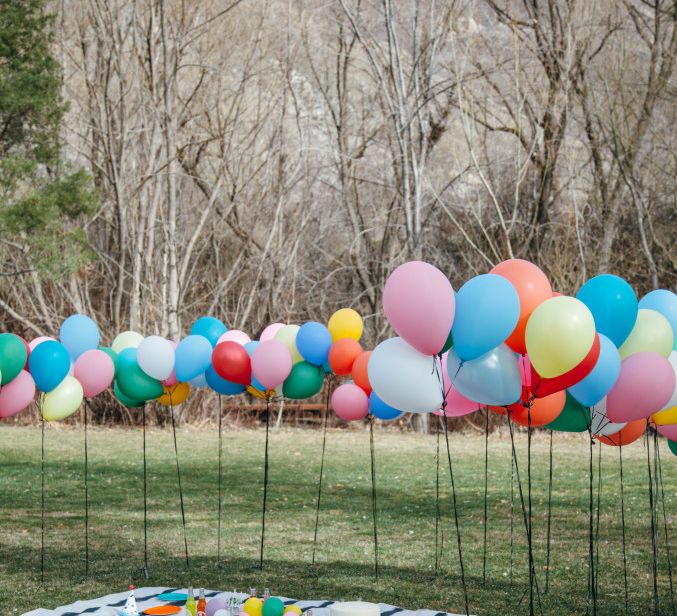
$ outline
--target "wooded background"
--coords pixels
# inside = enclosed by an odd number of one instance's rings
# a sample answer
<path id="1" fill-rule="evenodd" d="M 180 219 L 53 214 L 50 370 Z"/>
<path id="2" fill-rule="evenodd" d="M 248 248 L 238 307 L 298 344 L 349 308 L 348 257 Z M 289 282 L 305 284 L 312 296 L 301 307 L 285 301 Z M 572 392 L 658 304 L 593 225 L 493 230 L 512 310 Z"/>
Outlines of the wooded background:
<path id="1" fill-rule="evenodd" d="M 531 259 L 545 270 L 557 291 L 573 294 L 586 279 L 604 271 L 623 275 L 641 294 L 657 286 L 675 290 L 677 253 L 673 249 L 677 203 L 675 56 L 677 52 L 677 2 L 673 0 L 327 0 L 59 0 L 0 0 L 0 174 L 0 314 L 2 328 L 28 337 L 56 333 L 64 317 L 80 311 L 96 319 L 106 343 L 124 329 L 179 338 L 199 315 L 210 314 L 256 337 L 268 322 L 324 321 L 339 307 L 352 306 L 365 317 L 365 349 L 388 334 L 380 303 L 384 281 L 392 269 L 408 259 L 425 259 L 446 272 L 455 287 L 510 256 Z"/>

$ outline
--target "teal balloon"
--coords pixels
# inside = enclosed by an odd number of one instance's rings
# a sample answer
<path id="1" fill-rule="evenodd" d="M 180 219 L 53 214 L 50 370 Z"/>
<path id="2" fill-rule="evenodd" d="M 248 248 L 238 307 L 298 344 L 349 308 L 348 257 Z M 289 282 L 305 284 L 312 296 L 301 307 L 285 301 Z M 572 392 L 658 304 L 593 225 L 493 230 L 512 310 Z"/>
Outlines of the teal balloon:
<path id="1" fill-rule="evenodd" d="M 71 366 L 71 358 L 65 346 L 58 342 L 51 340 L 47 340 L 34 348 L 29 357 L 29 370 L 39 390 L 43 392 L 49 392 L 56 388 L 68 374 Z"/>
<path id="2" fill-rule="evenodd" d="M 137 363 L 131 363 L 120 367 L 117 377 L 116 382 L 121 393 L 129 399 L 136 400 L 149 400 L 157 398 L 163 394 L 163 388 L 161 383 L 144 373 Z"/>
<path id="3" fill-rule="evenodd" d="M 270 597 L 264 601 L 262 611 L 262 616 L 283 616 L 284 610 L 284 604 L 282 600 L 276 597 Z"/>
<path id="4" fill-rule="evenodd" d="M 570 432 L 583 432 L 587 430 L 591 424 L 591 417 L 589 408 L 582 405 L 571 394 L 567 392 L 565 405 L 559 416 L 552 422 L 544 427 L 555 431 Z"/>
<path id="5" fill-rule="evenodd" d="M 0 336 L 0 374 L 2 378 L 1 385 L 5 385 L 14 379 L 21 371 L 24 367 L 28 358 L 28 354 L 24 343 L 21 338 L 11 333 L 2 333 Z"/>
<path id="6" fill-rule="evenodd" d="M 129 408 L 133 408 L 142 406 L 145 402 L 141 400 L 137 400 L 130 398 L 122 393 L 116 381 L 114 384 L 114 393 L 117 399 L 125 406 Z"/>
<path id="7" fill-rule="evenodd" d="M 228 331 L 228 329 L 222 321 L 214 317 L 208 316 L 202 316 L 191 326 L 190 335 L 197 335 L 202 336 L 208 340 L 213 348 L 215 347 L 221 335 L 222 335 Z"/>
<path id="8" fill-rule="evenodd" d="M 677 351 L 677 294 L 671 291 L 664 289 L 657 289 L 647 294 L 639 301 L 639 309 L 649 309 L 654 310 L 662 314 L 669 322 L 672 328 L 674 335 L 674 344 L 673 349 Z"/>
<path id="9" fill-rule="evenodd" d="M 311 364 L 305 361 L 301 361 L 293 366 L 290 374 L 283 384 L 283 396 L 290 399 L 303 399 L 308 398 L 316 394 L 321 390 L 324 380 L 324 370 L 320 367 Z"/>
<path id="10" fill-rule="evenodd" d="M 100 336 L 98 328 L 95 322 L 88 316 L 81 314 L 74 314 L 67 318 L 62 324 L 60 328 L 60 341 L 67 349 L 73 361 L 85 352 L 97 348 L 100 340 Z"/>
<path id="11" fill-rule="evenodd" d="M 676 456 L 677 456 L 677 441 L 669 440 L 668 441 L 668 446 L 671 452 Z"/>
<path id="12" fill-rule="evenodd" d="M 117 359 L 117 364 L 118 370 L 129 365 L 133 365 L 138 363 L 137 358 L 137 348 L 129 347 L 124 349 L 118 354 Z"/>

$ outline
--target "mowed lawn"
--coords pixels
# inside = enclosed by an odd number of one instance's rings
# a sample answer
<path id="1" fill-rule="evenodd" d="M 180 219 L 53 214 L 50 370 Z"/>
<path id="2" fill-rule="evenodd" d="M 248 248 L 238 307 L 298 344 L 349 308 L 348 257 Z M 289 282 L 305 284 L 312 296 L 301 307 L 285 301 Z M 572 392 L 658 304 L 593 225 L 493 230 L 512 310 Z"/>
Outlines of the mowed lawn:
<path id="1" fill-rule="evenodd" d="M 270 430 L 270 471 L 264 569 L 258 571 L 265 430 L 224 430 L 222 561 L 217 567 L 217 430 L 179 427 L 178 438 L 191 565 L 186 569 L 172 434 L 171 429 L 152 429 L 147 433 L 150 581 L 143 580 L 143 467 L 141 430 L 90 428 L 90 575 L 85 578 L 84 535 L 83 430 L 57 425 L 46 427 L 46 474 L 45 581 L 40 582 L 40 428 L 4 426 L 0 429 L 0 600 L 8 613 L 21 613 L 39 607 L 48 608 L 125 589 L 128 584 L 207 587 L 226 590 L 268 586 L 273 593 L 299 598 L 356 599 L 379 601 L 406 607 L 464 611 L 444 438 L 440 469 L 442 554 L 440 573 L 435 577 L 436 437 L 375 429 L 380 578 L 374 580 L 369 433 L 367 429 L 329 431 L 316 565 L 310 566 L 322 437 L 321 431 L 294 429 Z M 505 430 L 493 433 L 489 440 L 488 550 L 485 585 L 482 581 L 483 541 L 484 435 L 475 433 L 450 433 L 464 564 L 472 614 L 528 614 L 526 540 L 518 491 L 515 495 L 513 573 L 510 577 L 511 475 L 510 438 Z M 587 594 L 589 445 L 588 436 L 555 434 L 549 591 L 541 596 L 542 614 L 584 614 Z M 652 563 L 646 451 L 643 440 L 623 449 L 630 614 L 648 614 L 652 608 Z M 624 602 L 618 449 L 603 446 L 600 504 L 598 614 L 624 614 Z M 532 500 L 534 546 L 539 588 L 544 591 L 549 434 L 538 432 L 532 445 Z M 662 466 L 668 529 L 677 566 L 677 461 L 661 439 Z M 659 513 L 659 586 L 661 613 L 671 613 L 662 509 Z M 516 436 L 520 473 L 526 495 L 526 435 Z"/>

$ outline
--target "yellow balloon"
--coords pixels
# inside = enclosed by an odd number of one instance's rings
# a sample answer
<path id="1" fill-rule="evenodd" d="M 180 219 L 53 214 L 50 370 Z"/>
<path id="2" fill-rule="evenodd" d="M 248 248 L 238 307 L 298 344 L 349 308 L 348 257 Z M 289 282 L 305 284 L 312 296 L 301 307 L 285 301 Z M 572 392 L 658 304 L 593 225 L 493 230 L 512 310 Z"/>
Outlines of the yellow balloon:
<path id="1" fill-rule="evenodd" d="M 243 606 L 243 610 L 250 616 L 262 616 L 263 602 L 259 598 L 255 597 L 251 597 L 246 600 Z"/>
<path id="2" fill-rule="evenodd" d="M 111 347 L 114 352 L 118 354 L 126 348 L 137 348 L 144 339 L 142 335 L 133 331 L 126 331 L 119 334 L 114 340 Z"/>
<path id="3" fill-rule="evenodd" d="M 275 334 L 274 339 L 285 345 L 289 350 L 292 356 L 292 363 L 295 364 L 304 361 L 296 346 L 296 337 L 300 327 L 299 325 L 286 325 Z"/>
<path id="4" fill-rule="evenodd" d="M 677 406 L 675 406 L 656 413 L 651 416 L 651 421 L 657 425 L 668 425 L 677 424 Z"/>
<path id="5" fill-rule="evenodd" d="M 164 393 L 159 397 L 157 399 L 160 403 L 166 406 L 176 406 L 184 402 L 187 398 L 190 391 L 189 383 L 183 382 L 169 387 L 163 386 Z"/>
<path id="6" fill-rule="evenodd" d="M 328 324 L 328 328 L 332 336 L 332 340 L 335 341 L 345 338 L 351 338 L 358 341 L 361 337 L 363 332 L 363 322 L 361 316 L 354 310 L 350 308 L 342 308 L 334 313 L 330 318 Z"/>
<path id="7" fill-rule="evenodd" d="M 631 333 L 619 349 L 621 360 L 637 352 L 656 352 L 667 358 L 673 350 L 674 336 L 670 322 L 659 312 L 649 309 L 639 309 L 637 319 Z"/>
<path id="8" fill-rule="evenodd" d="M 72 376 L 66 376 L 62 382 L 53 390 L 45 394 L 42 403 L 42 416 L 47 421 L 54 421 L 64 419 L 74 413 L 80 406 L 83 400 L 83 388 L 77 379 Z"/>
<path id="9" fill-rule="evenodd" d="M 302 615 L 302 611 L 300 607 L 296 605 L 288 605 L 290 606 L 285 606 L 284 610 L 284 614 L 292 612 L 297 614 L 300 616 Z"/>
<path id="10" fill-rule="evenodd" d="M 531 363 L 541 377 L 552 378 L 562 375 L 577 366 L 588 354 L 595 340 L 595 324 L 592 314 L 585 304 L 575 298 L 566 296 L 558 296 L 546 300 L 535 309 L 529 318 L 526 328 L 526 347 Z"/>

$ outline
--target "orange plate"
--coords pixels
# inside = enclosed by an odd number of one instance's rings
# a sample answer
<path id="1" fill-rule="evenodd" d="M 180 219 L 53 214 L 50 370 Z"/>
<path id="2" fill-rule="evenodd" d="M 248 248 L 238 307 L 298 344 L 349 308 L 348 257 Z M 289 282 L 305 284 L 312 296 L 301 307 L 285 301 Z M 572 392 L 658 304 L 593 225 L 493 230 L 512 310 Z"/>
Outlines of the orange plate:
<path id="1" fill-rule="evenodd" d="M 182 608 L 178 606 L 170 605 L 164 605 L 162 606 L 156 606 L 146 609 L 143 613 L 148 615 L 159 616 L 169 616 L 181 612 Z"/>

